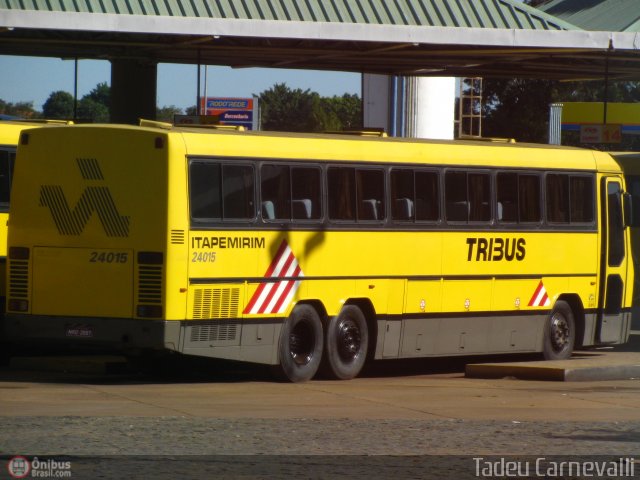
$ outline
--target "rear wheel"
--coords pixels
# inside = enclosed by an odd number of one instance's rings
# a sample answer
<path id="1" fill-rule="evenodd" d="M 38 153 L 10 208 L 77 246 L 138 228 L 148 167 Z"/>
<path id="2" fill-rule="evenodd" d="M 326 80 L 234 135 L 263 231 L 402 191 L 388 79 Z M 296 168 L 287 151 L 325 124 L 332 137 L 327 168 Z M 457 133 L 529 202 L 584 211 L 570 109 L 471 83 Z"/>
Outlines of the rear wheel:
<path id="1" fill-rule="evenodd" d="M 276 368 L 276 374 L 281 378 L 294 382 L 302 382 L 311 379 L 316 373 L 320 364 L 323 348 L 323 333 L 321 321 L 315 309 L 309 305 L 297 305 L 286 320 L 281 331 L 279 343 L 279 364 Z"/>
<path id="2" fill-rule="evenodd" d="M 566 359 L 570 357 L 575 343 L 575 337 L 576 333 L 574 317 L 571 307 L 565 301 L 559 300 L 555 305 L 545 325 L 543 351 L 543 355 L 546 360 L 555 360 Z"/>
<path id="3" fill-rule="evenodd" d="M 356 377 L 360 372 L 366 360 L 369 340 L 368 329 L 365 317 L 361 310 L 356 305 L 345 305 L 337 316 L 332 318 L 327 326 L 326 333 L 323 372 L 326 376 L 344 380 Z"/>

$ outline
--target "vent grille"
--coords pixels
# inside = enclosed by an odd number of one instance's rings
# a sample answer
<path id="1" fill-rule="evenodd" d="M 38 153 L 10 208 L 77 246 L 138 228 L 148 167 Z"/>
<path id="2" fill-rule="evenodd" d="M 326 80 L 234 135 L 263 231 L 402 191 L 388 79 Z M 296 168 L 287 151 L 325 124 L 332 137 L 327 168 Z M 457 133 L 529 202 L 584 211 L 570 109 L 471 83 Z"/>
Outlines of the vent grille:
<path id="1" fill-rule="evenodd" d="M 185 231 L 183 230 L 171 230 L 171 244 L 183 245 L 184 244 L 185 236 Z"/>
<path id="2" fill-rule="evenodd" d="M 215 322 L 206 322 L 201 324 L 195 325 L 191 327 L 190 338 L 190 342 L 229 342 L 236 341 L 238 337 L 239 326 L 237 322 L 223 321 L 217 321 Z"/>
<path id="3" fill-rule="evenodd" d="M 193 317 L 195 319 L 238 318 L 238 313 L 240 292 L 240 288 L 223 288 L 221 289 L 199 289 L 195 290 L 194 300 Z"/>
<path id="4" fill-rule="evenodd" d="M 138 303 L 155 304 L 162 304 L 162 266 L 158 265 L 138 265 Z"/>
<path id="5" fill-rule="evenodd" d="M 28 299 L 29 275 L 29 260 L 9 260 L 9 297 L 17 299 Z"/>

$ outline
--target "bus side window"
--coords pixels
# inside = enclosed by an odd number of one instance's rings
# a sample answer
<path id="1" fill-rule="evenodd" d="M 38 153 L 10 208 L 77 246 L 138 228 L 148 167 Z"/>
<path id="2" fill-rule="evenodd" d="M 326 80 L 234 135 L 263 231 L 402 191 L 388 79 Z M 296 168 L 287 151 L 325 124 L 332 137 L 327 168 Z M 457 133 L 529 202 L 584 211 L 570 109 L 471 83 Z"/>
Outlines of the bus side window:
<path id="1" fill-rule="evenodd" d="M 445 175 L 445 194 L 446 216 L 447 221 L 462 222 L 467 222 L 469 214 L 469 205 L 467 199 L 467 176 L 465 172 L 455 171 L 448 171 Z"/>
<path id="2" fill-rule="evenodd" d="M 518 209 L 519 221 L 522 223 L 539 223 L 541 220 L 541 210 L 540 176 L 531 174 L 518 174 Z"/>
<path id="3" fill-rule="evenodd" d="M 254 170 L 252 166 L 248 165 L 223 165 L 222 191 L 223 193 L 223 219 L 253 219 L 255 216 L 254 187 Z"/>
<path id="4" fill-rule="evenodd" d="M 501 222 L 513 223 L 518 221 L 518 192 L 517 173 L 501 172 L 497 174 L 496 190 L 497 204 L 497 220 Z"/>
<path id="5" fill-rule="evenodd" d="M 415 172 L 415 216 L 417 221 L 437 222 L 440 218 L 440 213 L 439 201 L 440 197 L 439 190 L 439 177 L 438 173 L 431 171 L 421 171 L 419 170 Z"/>
<path id="6" fill-rule="evenodd" d="M 217 163 L 191 162 L 189 168 L 189 191 L 191 218 L 198 220 L 208 220 L 221 219 L 221 192 L 220 188 L 221 180 L 221 165 Z"/>
<path id="7" fill-rule="evenodd" d="M 549 223 L 569 223 L 569 188 L 568 175 L 564 174 L 548 174 L 546 178 L 546 195 L 547 219 Z"/>
<path id="8" fill-rule="evenodd" d="M 413 170 L 407 169 L 392 169 L 390 174 L 391 184 L 391 209 L 392 219 L 396 221 L 412 221 L 414 218 L 414 174 Z"/>
<path id="9" fill-rule="evenodd" d="M 356 184 L 358 204 L 357 220 L 384 220 L 385 216 L 384 191 L 384 171 L 371 169 L 358 169 L 356 172 L 357 178 Z"/>
<path id="10" fill-rule="evenodd" d="M 570 178 L 570 219 L 572 223 L 590 223 L 594 221 L 594 182 L 592 176 L 575 176 L 573 174 Z"/>
<path id="11" fill-rule="evenodd" d="M 291 172 L 292 217 L 295 221 L 296 219 L 305 220 L 316 220 L 320 219 L 322 215 L 321 206 L 322 191 L 321 186 L 321 170 L 316 167 L 292 167 Z"/>
<path id="12" fill-rule="evenodd" d="M 329 167 L 327 171 L 329 217 L 333 220 L 355 220 L 356 189 L 355 180 L 355 169 L 350 167 Z"/>
<path id="13" fill-rule="evenodd" d="M 261 189 L 262 213 L 263 219 L 270 220 L 291 220 L 290 183 L 290 166 L 282 165 L 264 164 L 261 169 Z"/>
<path id="14" fill-rule="evenodd" d="M 477 222 L 487 222 L 491 220 L 490 185 L 490 176 L 485 173 L 468 173 L 469 220 Z"/>

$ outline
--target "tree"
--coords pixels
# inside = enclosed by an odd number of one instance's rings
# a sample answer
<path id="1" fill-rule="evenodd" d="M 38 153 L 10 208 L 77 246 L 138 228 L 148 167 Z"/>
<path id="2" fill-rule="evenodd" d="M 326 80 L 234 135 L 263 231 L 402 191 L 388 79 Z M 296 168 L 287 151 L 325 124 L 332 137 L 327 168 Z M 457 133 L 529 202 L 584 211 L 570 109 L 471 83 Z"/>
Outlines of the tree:
<path id="1" fill-rule="evenodd" d="M 276 84 L 271 88 L 262 92 L 259 96 L 260 106 L 262 114 L 262 129 L 278 131 L 309 132 L 317 132 L 339 130 L 346 128 L 357 128 L 361 126 L 361 109 L 359 96 L 346 94 L 341 97 L 320 97 L 319 93 L 298 89 L 292 90 L 285 83 Z"/>
<path id="2" fill-rule="evenodd" d="M 346 93 L 341 96 L 326 97 L 322 97 L 322 107 L 332 111 L 339 121 L 340 125 L 338 129 L 344 130 L 351 129 L 362 129 L 362 103 L 360 97 L 356 94 L 348 94 Z"/>
<path id="3" fill-rule="evenodd" d="M 52 119 L 72 119 L 74 111 L 74 98 L 70 93 L 63 91 L 56 91 L 51 93 L 46 101 L 43 105 L 43 114 L 45 118 Z"/>
<path id="4" fill-rule="evenodd" d="M 108 106 L 100 102 L 95 100 L 88 95 L 86 95 L 78 102 L 77 109 L 77 113 L 76 117 L 79 122 L 104 123 L 109 121 L 110 117 L 110 114 Z"/>
<path id="5" fill-rule="evenodd" d="M 172 123 L 174 119 L 174 115 L 179 115 L 183 114 L 183 110 L 177 106 L 171 105 L 170 106 L 158 107 L 156 111 L 156 120 L 161 121 Z"/>
<path id="6" fill-rule="evenodd" d="M 82 97 L 78 103 L 77 110 L 77 119 L 84 122 L 103 123 L 110 121 L 110 88 L 106 82 L 101 82 L 87 94 Z"/>
<path id="7" fill-rule="evenodd" d="M 103 105 L 109 109 L 110 105 L 110 86 L 106 82 L 102 82 L 97 84 L 95 88 L 89 92 L 90 93 L 84 96 L 83 95 L 83 99 L 90 99 L 98 103 Z"/>
<path id="8" fill-rule="evenodd" d="M 485 79 L 483 86 L 484 104 L 483 135 L 491 137 L 511 137 L 521 141 L 544 143 L 548 141 L 549 104 L 553 103 L 585 101 L 600 102 L 606 99 L 610 102 L 640 102 L 640 82 L 610 82 L 606 86 L 604 81 L 563 82 L 544 80 L 509 79 Z M 600 149 L 640 150 L 640 138 L 624 138 L 622 144 L 612 145 L 591 145 Z M 578 135 L 563 134 L 563 145 L 580 145 Z"/>
<path id="9" fill-rule="evenodd" d="M 534 142 L 541 143 L 546 141 L 548 128 L 549 105 L 553 100 L 553 93 L 555 82 L 544 80 L 504 79 L 488 79 L 483 82 L 484 109 L 483 113 L 482 136 L 515 138 L 519 141 Z"/>
<path id="10" fill-rule="evenodd" d="M 0 114 L 15 116 L 21 118 L 37 118 L 39 114 L 34 110 L 33 106 L 33 102 L 19 102 L 13 103 L 4 101 L 0 99 Z"/>
<path id="11" fill-rule="evenodd" d="M 271 88 L 262 92 L 259 97 L 262 119 L 261 123 L 264 130 L 283 131 L 291 131 L 304 132 L 315 131 L 315 126 L 313 120 L 313 105 L 317 100 L 308 88 L 306 91 L 299 89 L 292 90 L 284 83 L 277 83 Z"/>

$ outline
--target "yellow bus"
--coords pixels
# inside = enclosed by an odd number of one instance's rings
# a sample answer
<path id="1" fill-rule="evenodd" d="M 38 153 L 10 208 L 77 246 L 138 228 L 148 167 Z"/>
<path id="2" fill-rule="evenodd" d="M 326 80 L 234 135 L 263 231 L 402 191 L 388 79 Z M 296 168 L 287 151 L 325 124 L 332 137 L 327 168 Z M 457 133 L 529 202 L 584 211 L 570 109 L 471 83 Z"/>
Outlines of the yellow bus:
<path id="1" fill-rule="evenodd" d="M 23 133 L 18 150 L 9 233 L 7 332 L 11 341 L 22 344 L 116 350 L 128 355 L 172 352 L 266 364 L 291 381 L 305 381 L 319 373 L 342 380 L 357 377 L 366 360 L 503 353 L 539 352 L 547 359 L 567 359 L 574 348 L 625 342 L 629 335 L 632 271 L 629 267 L 628 197 L 620 166 L 607 154 L 580 149 L 508 143 L 430 141 L 358 136 L 247 132 L 152 124 L 147 126 L 93 125 L 33 130 Z"/>
<path id="2" fill-rule="evenodd" d="M 68 124 L 71 122 L 51 120 L 6 120 L 0 122 L 0 273 L 1 277 L 0 282 L 0 304 L 3 313 L 6 297 L 6 273 L 7 233 L 12 173 L 14 166 L 17 146 L 20 134 L 23 129 L 32 128 L 37 125 L 53 125 Z"/>

